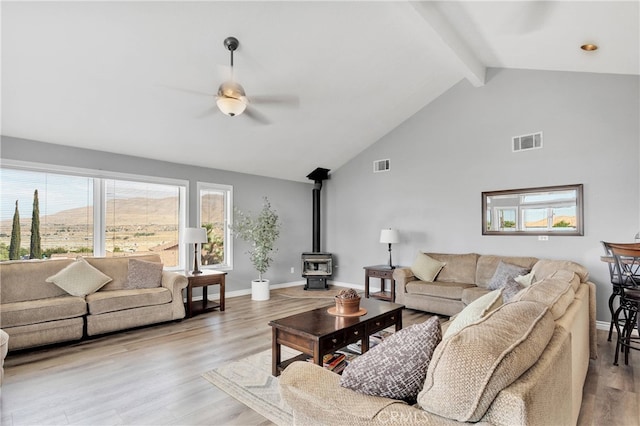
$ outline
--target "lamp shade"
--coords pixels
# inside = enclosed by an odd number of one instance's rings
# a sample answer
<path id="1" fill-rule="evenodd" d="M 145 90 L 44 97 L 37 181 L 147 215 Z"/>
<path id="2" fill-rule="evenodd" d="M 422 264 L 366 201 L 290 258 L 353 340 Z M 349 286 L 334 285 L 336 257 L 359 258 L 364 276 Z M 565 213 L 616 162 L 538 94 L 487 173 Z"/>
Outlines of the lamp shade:
<path id="1" fill-rule="evenodd" d="M 382 229 L 380 235 L 380 243 L 393 244 L 398 243 L 399 241 L 399 235 L 398 231 L 391 229 Z"/>
<path id="2" fill-rule="evenodd" d="M 207 230 L 201 227 L 199 228 L 185 228 L 182 239 L 182 242 L 186 244 L 195 243 L 207 243 Z"/>
<path id="3" fill-rule="evenodd" d="M 218 108 L 225 114 L 229 116 L 234 116 L 242 114 L 246 108 L 247 104 L 240 99 L 229 97 L 219 97 L 216 101 Z"/>

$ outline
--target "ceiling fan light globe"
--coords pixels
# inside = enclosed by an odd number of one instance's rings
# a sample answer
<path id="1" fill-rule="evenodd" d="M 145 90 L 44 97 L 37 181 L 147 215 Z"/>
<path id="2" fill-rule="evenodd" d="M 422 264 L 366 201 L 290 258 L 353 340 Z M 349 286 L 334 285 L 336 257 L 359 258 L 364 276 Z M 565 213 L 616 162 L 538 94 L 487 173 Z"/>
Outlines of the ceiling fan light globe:
<path id="1" fill-rule="evenodd" d="M 219 97 L 216 101 L 217 105 L 221 112 L 229 116 L 236 116 L 242 114 L 245 110 L 247 105 L 242 100 L 228 97 Z"/>

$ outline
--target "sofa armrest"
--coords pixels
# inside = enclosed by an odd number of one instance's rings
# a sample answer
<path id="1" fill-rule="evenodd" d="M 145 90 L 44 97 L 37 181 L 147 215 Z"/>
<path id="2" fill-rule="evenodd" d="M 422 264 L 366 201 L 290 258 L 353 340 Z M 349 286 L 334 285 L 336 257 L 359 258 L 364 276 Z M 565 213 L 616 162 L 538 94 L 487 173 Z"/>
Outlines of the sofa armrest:
<path id="1" fill-rule="evenodd" d="M 188 280 L 184 275 L 171 271 L 163 271 L 161 285 L 171 291 L 172 295 L 172 319 L 181 319 L 185 317 L 184 301 L 183 299 L 182 290 L 188 286 Z"/>
<path id="2" fill-rule="evenodd" d="M 396 283 L 396 290 L 404 293 L 406 284 L 409 282 L 417 280 L 417 279 L 411 269 L 411 268 L 406 267 L 396 268 L 393 273 L 393 278 Z"/>

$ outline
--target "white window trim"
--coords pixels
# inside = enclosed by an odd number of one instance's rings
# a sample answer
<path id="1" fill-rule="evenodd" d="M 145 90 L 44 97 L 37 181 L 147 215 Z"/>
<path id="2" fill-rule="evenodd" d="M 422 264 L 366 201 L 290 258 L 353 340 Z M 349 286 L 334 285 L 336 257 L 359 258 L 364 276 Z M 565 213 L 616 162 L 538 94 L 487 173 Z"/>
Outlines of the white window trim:
<path id="1" fill-rule="evenodd" d="M 104 209 L 106 197 L 104 185 L 104 180 L 109 179 L 124 180 L 157 184 L 174 185 L 179 187 L 179 207 L 180 211 L 179 224 L 179 239 L 182 236 L 188 214 L 189 181 L 180 179 L 115 172 L 49 164 L 6 159 L 0 159 L 0 167 L 10 168 L 45 173 L 56 173 L 90 178 L 94 178 L 93 196 L 94 218 L 94 256 L 105 256 L 105 229 L 106 222 Z M 179 251 L 178 255 L 180 266 L 164 268 L 168 270 L 184 270 L 188 269 L 186 261 L 185 248 L 183 244 L 179 244 Z"/>
<path id="2" fill-rule="evenodd" d="M 201 221 L 201 215 L 200 196 L 201 190 L 211 190 L 224 191 L 225 195 L 225 220 L 224 224 L 225 246 L 225 258 L 228 262 L 224 265 L 216 266 L 211 266 L 207 265 L 201 266 L 202 269 L 233 270 L 233 239 L 231 233 L 231 227 L 233 219 L 233 186 L 231 185 L 218 184 L 198 181 L 196 185 L 196 207 L 197 211 L 196 218 L 196 226 L 200 227 Z"/>

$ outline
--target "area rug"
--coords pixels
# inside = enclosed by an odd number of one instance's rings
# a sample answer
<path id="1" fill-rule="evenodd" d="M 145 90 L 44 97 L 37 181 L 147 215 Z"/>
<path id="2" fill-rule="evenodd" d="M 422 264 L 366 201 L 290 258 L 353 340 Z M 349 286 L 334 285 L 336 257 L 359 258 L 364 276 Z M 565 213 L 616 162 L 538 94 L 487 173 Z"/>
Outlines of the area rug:
<path id="1" fill-rule="evenodd" d="M 271 349 L 267 350 L 227 364 L 203 374 L 202 377 L 247 406 L 278 425 L 284 426 L 293 424 L 292 409 L 280 398 L 278 379 L 271 375 Z M 288 359 L 300 353 L 282 346 L 282 359 Z"/>
<path id="2" fill-rule="evenodd" d="M 324 298 L 333 299 L 342 290 L 349 287 L 343 287 L 330 284 L 328 290 L 304 290 L 304 285 L 289 287 L 271 290 L 276 294 L 292 298 Z M 359 293 L 363 293 L 360 290 Z"/>

